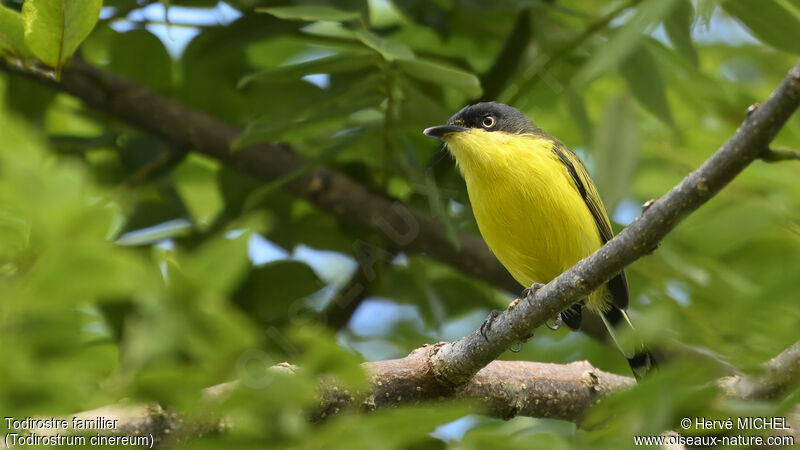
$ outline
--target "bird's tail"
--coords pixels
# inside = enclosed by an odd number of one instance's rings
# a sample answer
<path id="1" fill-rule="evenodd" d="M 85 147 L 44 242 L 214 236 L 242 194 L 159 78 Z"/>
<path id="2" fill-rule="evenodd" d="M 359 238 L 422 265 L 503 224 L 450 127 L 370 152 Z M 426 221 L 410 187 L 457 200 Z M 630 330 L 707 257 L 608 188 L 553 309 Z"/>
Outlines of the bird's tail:
<path id="1" fill-rule="evenodd" d="M 643 378 L 648 373 L 656 367 L 656 361 L 652 354 L 641 341 L 632 346 L 630 345 L 623 345 L 617 335 L 620 331 L 628 328 L 635 331 L 634 327 L 625 311 L 613 305 L 609 310 L 600 315 L 610 335 L 612 340 L 616 346 L 628 361 L 634 375 L 637 380 Z"/>

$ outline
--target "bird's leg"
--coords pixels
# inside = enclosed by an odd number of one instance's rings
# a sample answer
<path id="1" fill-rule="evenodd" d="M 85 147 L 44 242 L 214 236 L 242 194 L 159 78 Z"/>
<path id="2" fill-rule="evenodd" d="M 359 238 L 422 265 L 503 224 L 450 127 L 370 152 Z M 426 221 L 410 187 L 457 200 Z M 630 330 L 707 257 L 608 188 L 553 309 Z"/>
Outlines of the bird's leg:
<path id="1" fill-rule="evenodd" d="M 488 338 L 486 334 L 491 328 L 492 323 L 501 312 L 497 310 L 492 310 L 481 326 L 479 330 L 484 339 L 488 342 Z M 520 298 L 529 301 L 532 296 L 545 285 L 539 283 L 533 283 L 530 288 L 527 288 L 522 291 Z M 517 352 L 521 350 L 521 345 L 517 345 L 512 351 Z M 518 299 L 510 305 L 510 310 L 518 303 Z M 560 316 L 557 320 L 557 323 L 560 327 L 561 321 Z"/>
<path id="2" fill-rule="evenodd" d="M 544 286 L 543 284 L 539 283 L 532 283 L 531 287 L 523 290 L 521 296 L 528 301 L 534 296 L 536 292 Z M 545 325 L 552 330 L 558 330 L 561 326 L 563 322 L 563 318 L 561 313 L 559 313 L 553 318 L 554 324 L 552 325 L 546 322 Z"/>
<path id="3" fill-rule="evenodd" d="M 484 339 L 488 342 L 488 339 L 485 333 L 490 330 L 493 322 L 496 318 L 501 312 L 497 310 L 492 310 L 485 320 L 482 324 L 479 330 Z"/>
<path id="4" fill-rule="evenodd" d="M 492 310 L 487 318 L 483 323 L 480 328 L 480 333 L 488 343 L 488 339 L 485 333 L 491 329 L 491 325 L 495 319 L 500 313 L 500 311 Z M 522 340 L 513 347 L 508 350 L 517 353 L 521 351 L 523 344 Z"/>
<path id="5" fill-rule="evenodd" d="M 560 311 L 554 318 L 554 323 L 552 326 L 549 322 L 545 322 L 545 325 L 550 329 L 554 331 L 558 330 L 561 326 L 563 322 L 562 314 Z"/>
<path id="6" fill-rule="evenodd" d="M 527 288 L 523 290 L 520 297 L 528 301 L 534 296 L 537 291 L 543 287 L 544 287 L 544 284 L 536 282 L 534 282 L 531 286 L 530 288 Z"/>

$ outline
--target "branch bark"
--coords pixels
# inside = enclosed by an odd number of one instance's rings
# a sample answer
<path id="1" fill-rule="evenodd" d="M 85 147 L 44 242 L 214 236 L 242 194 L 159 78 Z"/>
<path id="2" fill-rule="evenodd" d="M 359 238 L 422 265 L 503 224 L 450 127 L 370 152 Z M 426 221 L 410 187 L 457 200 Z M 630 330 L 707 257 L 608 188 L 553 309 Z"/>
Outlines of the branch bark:
<path id="1" fill-rule="evenodd" d="M 371 391 L 359 397 L 346 392 L 330 389 L 325 392 L 315 418 L 321 419 L 357 403 L 369 410 L 446 397 L 474 400 L 486 414 L 508 419 L 516 416 L 547 417 L 579 422 L 585 411 L 610 393 L 636 385 L 632 378 L 598 370 L 585 360 L 564 365 L 522 361 L 493 361 L 480 370 L 468 383 L 456 390 L 438 382 L 430 364 L 430 359 L 437 346 L 427 345 L 414 350 L 406 357 L 399 359 L 364 363 L 364 367 L 370 375 Z"/>

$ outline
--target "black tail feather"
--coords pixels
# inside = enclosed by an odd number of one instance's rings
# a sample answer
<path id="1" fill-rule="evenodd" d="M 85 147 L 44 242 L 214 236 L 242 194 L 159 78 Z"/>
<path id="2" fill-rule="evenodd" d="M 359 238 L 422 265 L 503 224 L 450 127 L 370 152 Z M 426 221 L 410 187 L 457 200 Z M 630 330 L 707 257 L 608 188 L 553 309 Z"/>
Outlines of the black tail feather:
<path id="1" fill-rule="evenodd" d="M 619 349 L 627 359 L 633 373 L 634 377 L 638 380 L 645 376 L 657 366 L 655 358 L 648 348 L 641 342 L 633 349 L 627 349 L 622 348 L 617 340 L 616 335 L 619 330 L 627 328 L 634 329 L 625 311 L 617 307 L 613 307 L 603 313 L 604 320 L 612 339 Z"/>
<path id="2" fill-rule="evenodd" d="M 582 320 L 582 311 L 584 304 L 583 300 L 579 302 L 574 304 L 569 307 L 562 312 L 563 322 L 568 325 L 572 330 L 576 330 L 580 329 Z"/>

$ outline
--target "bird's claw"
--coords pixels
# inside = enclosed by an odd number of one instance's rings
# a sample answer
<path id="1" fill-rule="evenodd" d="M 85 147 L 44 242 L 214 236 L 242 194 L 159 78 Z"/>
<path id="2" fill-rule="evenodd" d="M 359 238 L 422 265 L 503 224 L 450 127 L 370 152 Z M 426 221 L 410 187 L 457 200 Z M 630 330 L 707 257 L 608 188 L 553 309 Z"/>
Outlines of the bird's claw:
<path id="1" fill-rule="evenodd" d="M 537 291 L 543 287 L 544 287 L 544 284 L 536 282 L 532 284 L 530 288 L 527 288 L 523 290 L 520 297 L 529 301 L 531 297 L 533 297 Z"/>
<path id="2" fill-rule="evenodd" d="M 482 324 L 479 330 L 482 337 L 488 342 L 487 332 L 490 331 L 493 322 L 501 312 L 496 310 L 492 310 L 486 319 Z M 520 299 L 524 299 L 529 301 L 532 296 L 545 285 L 538 283 L 533 283 L 530 288 L 524 289 L 521 294 Z M 510 350 L 515 353 L 521 351 L 523 342 L 519 342 L 512 348 Z M 557 327 L 561 325 L 561 319 L 559 315 L 556 320 Z M 512 310 L 516 302 L 511 304 L 511 308 Z"/>
<path id="3" fill-rule="evenodd" d="M 500 311 L 496 310 L 492 310 L 485 320 L 482 324 L 479 330 L 481 335 L 483 336 L 484 340 L 488 342 L 488 339 L 485 333 L 490 330 L 492 324 L 496 317 L 500 315 Z"/>
<path id="4" fill-rule="evenodd" d="M 560 312 L 553 318 L 554 322 L 552 326 L 549 322 L 545 322 L 545 325 L 550 329 L 554 331 L 559 330 L 563 322 L 562 312 L 561 314 Z"/>

